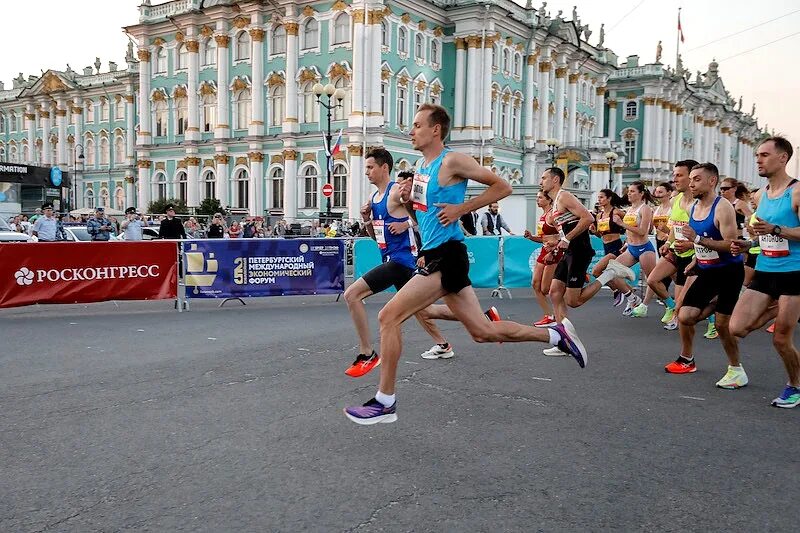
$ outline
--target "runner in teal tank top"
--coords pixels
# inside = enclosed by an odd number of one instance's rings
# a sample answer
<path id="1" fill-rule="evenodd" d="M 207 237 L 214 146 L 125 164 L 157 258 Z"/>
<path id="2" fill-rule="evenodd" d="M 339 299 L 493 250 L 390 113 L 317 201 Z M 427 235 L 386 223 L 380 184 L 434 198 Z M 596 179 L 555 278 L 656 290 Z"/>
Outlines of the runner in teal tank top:
<path id="1" fill-rule="evenodd" d="M 402 350 L 401 325 L 412 315 L 442 298 L 447 307 L 435 306 L 429 309 L 439 309 L 440 317 L 432 311 L 428 318 L 458 319 L 476 342 L 515 342 L 536 341 L 554 345 L 575 358 L 581 367 L 586 365 L 587 352 L 570 321 L 566 319 L 550 328 L 543 329 L 501 320 L 494 307 L 484 314 L 469 279 L 469 265 L 463 234 L 458 223 L 461 216 L 497 201 L 511 194 L 511 186 L 488 169 L 479 165 L 471 156 L 446 149 L 443 143 L 450 129 L 450 118 L 445 109 L 438 105 L 422 104 L 416 113 L 410 134 L 412 146 L 422 154 L 424 161 L 412 180 L 406 180 L 399 185 L 401 198 L 406 200 L 409 214 L 416 217 L 423 241 L 416 273 L 382 309 L 379 315 L 381 338 L 380 381 L 377 394 L 363 405 L 344 408 L 345 415 L 353 422 L 364 425 L 397 421 L 395 390 L 397 367 Z M 487 186 L 481 194 L 465 202 L 464 195 L 468 178 Z"/>

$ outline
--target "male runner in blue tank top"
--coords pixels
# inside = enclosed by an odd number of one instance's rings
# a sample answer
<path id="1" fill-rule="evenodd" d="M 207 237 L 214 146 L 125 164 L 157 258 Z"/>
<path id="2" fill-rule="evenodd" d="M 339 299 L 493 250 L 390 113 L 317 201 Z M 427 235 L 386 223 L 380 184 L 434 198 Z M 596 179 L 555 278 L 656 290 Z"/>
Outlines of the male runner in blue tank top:
<path id="1" fill-rule="evenodd" d="M 508 321 L 487 321 L 468 276 L 469 265 L 463 233 L 458 223 L 462 215 L 498 201 L 511 193 L 511 186 L 489 170 L 479 165 L 471 156 L 451 151 L 443 146 L 450 127 L 450 118 L 443 107 L 424 103 L 416 113 L 410 134 L 412 146 L 422 153 L 423 161 L 412 182 L 406 181 L 401 184 L 401 196 L 413 203 L 422 238 L 422 247 L 416 275 L 393 297 L 379 313 L 381 348 L 380 382 L 377 394 L 362 406 L 344 408 L 345 414 L 353 422 L 364 425 L 385 422 L 393 422 L 397 420 L 395 392 L 397 366 L 402 350 L 401 325 L 411 316 L 442 298 L 452 314 L 463 323 L 475 342 L 513 342 L 536 341 L 556 345 L 574 357 L 582 368 L 586 365 L 587 353 L 568 319 L 547 330 Z M 465 202 L 465 195 L 468 178 L 488 186 L 481 194 Z"/>
<path id="2" fill-rule="evenodd" d="M 778 313 L 772 343 L 782 359 L 788 375 L 788 382 L 782 393 L 771 402 L 774 407 L 790 408 L 800 405 L 800 354 L 793 343 L 794 330 L 800 318 L 800 184 L 786 173 L 786 167 L 793 154 L 792 144 L 784 138 L 775 136 L 764 140 L 756 150 L 756 160 L 759 176 L 768 178 L 768 185 L 753 196 L 756 204 L 756 223 L 752 225 L 753 233 L 758 236 L 758 242 L 738 241 L 733 243 L 731 249 L 732 253 L 744 253 L 752 246 L 761 246 L 761 252 L 757 260 L 753 279 L 737 305 L 731 321 L 731 329 L 734 335 L 742 338 L 751 332 L 762 327 Z"/>
<path id="3" fill-rule="evenodd" d="M 678 312 L 681 352 L 678 358 L 665 366 L 665 372 L 673 374 L 695 373 L 696 367 L 693 356 L 693 341 L 696 323 L 716 313 L 716 329 L 729 362 L 727 373 L 715 385 L 727 389 L 736 389 L 747 385 L 748 378 L 739 360 L 738 340 L 731 333 L 729 325 L 731 316 L 739 297 L 744 278 L 743 256 L 730 253 L 731 243 L 737 239 L 738 233 L 734 207 L 715 192 L 720 179 L 717 167 L 710 163 L 702 163 L 693 167 L 690 173 L 690 190 L 695 201 L 690 210 L 688 224 L 683 227 L 682 235 L 686 239 L 675 241 L 675 250 L 679 253 L 684 253 L 694 246 L 694 261 L 698 276 L 684 294 L 683 303 Z"/>
<path id="4" fill-rule="evenodd" d="M 365 162 L 365 171 L 368 181 L 378 189 L 360 211 L 369 235 L 377 242 L 383 262 L 350 285 L 344 294 L 359 340 L 359 353 L 355 361 L 344 373 L 352 377 L 363 376 L 380 363 L 379 355 L 373 350 L 366 311 L 363 300 L 392 286 L 398 290 L 404 286 L 413 275 L 417 259 L 417 246 L 412 229 L 412 222 L 399 196 L 399 187 L 390 178 L 394 160 L 387 150 L 380 148 L 368 153 Z M 415 314 L 422 326 L 433 338 L 436 343 L 432 349 L 421 355 L 426 358 L 448 358 L 454 355 L 452 348 L 432 321 L 427 319 L 422 312 Z"/>

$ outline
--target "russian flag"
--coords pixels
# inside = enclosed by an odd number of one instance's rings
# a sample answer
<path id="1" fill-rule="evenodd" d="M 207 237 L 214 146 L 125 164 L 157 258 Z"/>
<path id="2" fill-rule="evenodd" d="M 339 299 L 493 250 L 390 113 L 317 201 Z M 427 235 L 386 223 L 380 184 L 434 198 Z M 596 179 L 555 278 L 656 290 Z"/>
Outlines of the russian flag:
<path id="1" fill-rule="evenodd" d="M 333 167 L 333 163 L 335 155 L 341 151 L 341 140 L 343 132 L 343 129 L 341 128 L 334 145 L 331 147 L 329 155 L 329 167 L 332 172 Z"/>

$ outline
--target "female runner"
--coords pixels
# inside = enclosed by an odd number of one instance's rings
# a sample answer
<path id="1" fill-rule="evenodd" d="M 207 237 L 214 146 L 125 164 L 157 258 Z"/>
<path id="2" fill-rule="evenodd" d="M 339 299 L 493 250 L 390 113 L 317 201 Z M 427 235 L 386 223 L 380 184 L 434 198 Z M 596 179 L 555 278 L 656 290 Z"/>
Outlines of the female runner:
<path id="1" fill-rule="evenodd" d="M 541 243 L 542 247 L 531 255 L 529 262 L 532 272 L 532 285 L 534 294 L 543 312 L 543 318 L 533 324 L 537 327 L 550 327 L 556 324 L 552 304 L 549 299 L 548 293 L 555 269 L 561 254 L 555 256 L 551 253 L 559 242 L 559 233 L 557 228 L 547 223 L 546 217 L 552 210 L 552 199 L 542 190 L 537 195 L 537 204 L 543 212 L 538 221 L 536 236 L 526 229 L 523 236 L 534 242 Z"/>
<path id="2" fill-rule="evenodd" d="M 628 201 L 622 198 L 610 189 L 602 189 L 598 195 L 599 210 L 595 215 L 595 223 L 591 231 L 603 241 L 604 255 L 592 270 L 592 274 L 596 279 L 606 268 L 609 261 L 621 255 L 624 244 L 621 238 L 621 233 L 625 231 L 622 227 L 615 223 L 613 219 L 614 215 L 625 216 L 622 208 L 629 205 Z M 631 292 L 630 288 L 623 280 L 617 280 L 618 283 L 609 284 L 613 290 L 613 303 L 615 307 L 621 305 L 624 300 L 623 294 Z M 624 290 L 617 289 L 618 286 L 623 286 Z"/>

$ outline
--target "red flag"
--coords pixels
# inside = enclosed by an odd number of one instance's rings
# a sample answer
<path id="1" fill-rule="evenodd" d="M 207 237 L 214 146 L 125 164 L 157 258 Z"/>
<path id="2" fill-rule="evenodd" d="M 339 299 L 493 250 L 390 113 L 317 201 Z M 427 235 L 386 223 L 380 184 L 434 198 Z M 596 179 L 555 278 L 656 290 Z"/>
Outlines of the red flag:
<path id="1" fill-rule="evenodd" d="M 682 29 L 680 18 L 680 10 L 679 8 L 678 23 L 678 30 L 681 43 L 685 42 L 684 41 L 684 35 Z"/>

